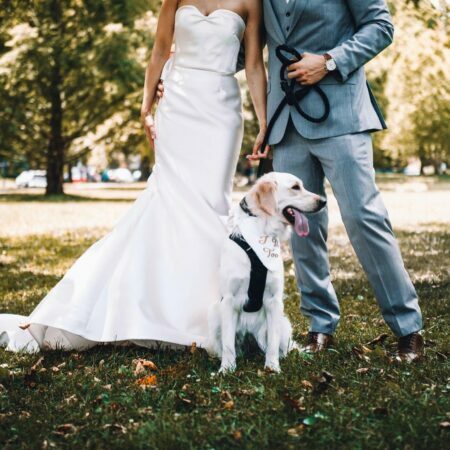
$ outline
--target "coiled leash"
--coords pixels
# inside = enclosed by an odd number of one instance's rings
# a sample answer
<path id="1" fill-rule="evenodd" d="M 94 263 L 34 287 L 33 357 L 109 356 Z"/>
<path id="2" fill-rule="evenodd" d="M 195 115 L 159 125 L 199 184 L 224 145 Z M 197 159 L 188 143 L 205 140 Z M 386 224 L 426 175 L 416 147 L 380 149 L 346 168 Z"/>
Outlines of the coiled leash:
<path id="1" fill-rule="evenodd" d="M 294 48 L 283 43 L 276 48 L 276 55 L 282 64 L 280 70 L 280 80 L 281 88 L 284 93 L 284 98 L 281 100 L 268 124 L 267 131 L 261 147 L 263 152 L 267 144 L 272 130 L 282 111 L 286 105 L 294 106 L 298 113 L 309 122 L 316 123 L 322 123 L 328 119 L 330 112 L 330 105 L 328 97 L 319 85 L 302 86 L 294 79 L 286 79 L 287 67 L 293 63 L 302 59 L 301 54 Z M 301 107 L 300 103 L 311 91 L 315 91 L 320 97 L 324 106 L 324 113 L 319 117 L 314 117 L 306 113 Z M 271 167 L 272 163 L 271 160 L 261 158 L 257 174 L 258 178 L 267 172 L 272 171 Z"/>

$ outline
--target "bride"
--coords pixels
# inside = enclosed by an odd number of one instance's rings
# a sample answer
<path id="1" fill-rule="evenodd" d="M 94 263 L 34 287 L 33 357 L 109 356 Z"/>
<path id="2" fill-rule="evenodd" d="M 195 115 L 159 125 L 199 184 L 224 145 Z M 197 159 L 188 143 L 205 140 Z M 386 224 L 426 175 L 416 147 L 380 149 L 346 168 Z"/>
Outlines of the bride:
<path id="1" fill-rule="evenodd" d="M 254 148 L 260 147 L 266 130 L 266 78 L 262 55 L 261 34 L 262 8 L 260 0 L 227 0 L 216 2 L 201 0 L 191 4 L 184 1 L 164 0 L 160 13 L 153 51 L 146 72 L 142 110 L 145 132 L 156 153 L 156 163 L 146 188 L 114 229 L 85 252 L 28 317 L 6 314 L 0 316 L 0 344 L 13 351 L 34 351 L 57 348 L 83 350 L 100 343 L 133 343 L 144 346 L 153 346 L 156 342 L 171 345 L 204 345 L 207 337 L 207 308 L 219 297 L 218 274 L 220 247 L 227 236 L 226 219 L 229 210 L 233 176 L 242 141 L 243 127 L 242 110 L 239 85 L 234 76 L 241 42 L 245 45 L 245 66 L 249 89 L 260 125 Z M 164 80 L 164 95 L 158 106 L 154 122 L 151 114 L 160 77 Z M 173 38 L 175 42 L 175 56 L 169 59 Z"/>

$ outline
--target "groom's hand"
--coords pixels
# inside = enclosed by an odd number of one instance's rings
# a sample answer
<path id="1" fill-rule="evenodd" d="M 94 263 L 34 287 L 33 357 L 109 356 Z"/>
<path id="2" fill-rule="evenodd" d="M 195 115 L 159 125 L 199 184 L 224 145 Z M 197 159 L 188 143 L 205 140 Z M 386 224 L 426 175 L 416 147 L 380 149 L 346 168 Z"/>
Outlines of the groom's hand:
<path id="1" fill-rule="evenodd" d="M 292 79 L 296 79 L 299 84 L 306 85 L 312 85 L 317 83 L 327 75 L 326 63 L 324 55 L 319 55 L 308 53 L 304 53 L 301 60 L 293 63 L 288 68 L 288 78 Z"/>

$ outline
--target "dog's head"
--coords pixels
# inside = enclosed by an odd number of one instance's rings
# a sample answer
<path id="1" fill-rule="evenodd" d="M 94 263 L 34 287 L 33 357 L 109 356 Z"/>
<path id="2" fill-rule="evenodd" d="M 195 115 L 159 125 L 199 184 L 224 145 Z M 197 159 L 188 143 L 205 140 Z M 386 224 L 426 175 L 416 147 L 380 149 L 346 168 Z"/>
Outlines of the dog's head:
<path id="1" fill-rule="evenodd" d="M 308 191 L 304 188 L 301 180 L 293 175 L 287 173 L 273 172 L 260 178 L 248 194 L 251 199 L 252 212 L 259 216 L 263 215 L 269 218 L 277 218 L 283 223 L 291 225 L 296 233 L 302 237 L 308 235 L 309 231 L 308 220 L 304 213 L 312 213 L 320 211 L 326 204 L 326 200 L 320 196 Z"/>

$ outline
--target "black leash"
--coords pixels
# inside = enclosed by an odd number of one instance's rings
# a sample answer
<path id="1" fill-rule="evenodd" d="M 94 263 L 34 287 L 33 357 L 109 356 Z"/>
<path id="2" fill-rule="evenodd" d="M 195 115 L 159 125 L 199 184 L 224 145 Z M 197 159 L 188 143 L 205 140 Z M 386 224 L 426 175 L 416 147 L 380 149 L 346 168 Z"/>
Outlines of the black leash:
<path id="1" fill-rule="evenodd" d="M 305 86 L 299 85 L 296 79 L 287 80 L 286 75 L 288 66 L 295 62 L 292 58 L 293 56 L 299 62 L 302 58 L 301 54 L 293 47 L 283 44 L 276 47 L 276 55 L 282 64 L 280 70 L 280 80 L 281 88 L 284 93 L 284 98 L 281 100 L 268 124 L 267 131 L 260 150 L 264 151 L 270 136 L 272 130 L 282 111 L 286 105 L 293 106 L 301 116 L 310 122 L 315 123 L 322 123 L 328 119 L 330 112 L 330 104 L 327 96 L 321 87 L 317 85 Z M 314 117 L 306 113 L 301 107 L 300 103 L 311 91 L 315 91 L 320 97 L 324 106 L 324 113 L 319 117 Z M 265 159 L 261 159 L 258 169 L 258 177 L 271 170 L 266 170 L 269 163 L 271 166 L 271 160 Z"/>

